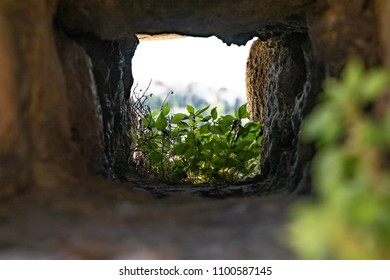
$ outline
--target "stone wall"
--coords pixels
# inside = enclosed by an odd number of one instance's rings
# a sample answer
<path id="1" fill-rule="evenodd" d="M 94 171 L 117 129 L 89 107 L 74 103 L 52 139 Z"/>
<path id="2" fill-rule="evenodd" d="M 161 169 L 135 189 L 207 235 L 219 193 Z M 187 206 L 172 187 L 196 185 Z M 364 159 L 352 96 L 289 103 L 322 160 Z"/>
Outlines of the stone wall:
<path id="1" fill-rule="evenodd" d="M 348 1 L 324 0 L 313 1 L 305 0 L 284 1 L 264 0 L 243 1 L 232 8 L 232 1 L 222 0 L 188 2 L 116 0 L 101 1 L 91 0 L 60 0 L 56 1 L 21 0 L 0 2 L 0 132 L 0 198 L 33 187 L 54 187 L 68 180 L 75 180 L 89 174 L 121 178 L 126 168 L 128 148 L 131 142 L 128 132 L 129 128 L 126 102 L 132 82 L 131 59 L 137 44 L 134 34 L 138 32 L 153 34 L 170 32 L 195 36 L 216 35 L 227 43 L 243 44 L 256 35 L 264 42 L 255 43 L 268 55 L 272 52 L 272 59 L 264 60 L 258 55 L 260 70 L 253 66 L 253 89 L 250 95 L 263 101 L 250 100 L 254 112 L 253 117 L 265 120 L 265 147 L 263 163 L 265 173 L 288 178 L 295 174 L 294 180 L 289 180 L 292 190 L 297 187 L 310 161 L 311 149 L 297 143 L 301 120 L 315 102 L 324 76 L 337 76 L 350 55 L 360 55 L 369 66 L 389 62 L 390 53 L 389 34 L 390 10 L 388 1 L 352 0 Z M 294 36 L 307 32 L 308 37 Z"/>
<path id="2" fill-rule="evenodd" d="M 0 179 L 1 183 L 0 196 L 20 191 L 35 185 L 46 186 L 55 179 L 51 174 L 56 173 L 60 176 L 73 169 L 70 163 L 71 159 L 74 154 L 70 139 L 70 128 L 68 114 L 66 106 L 65 83 L 62 73 L 60 61 L 56 49 L 52 22 L 56 7 L 56 1 L 42 1 L 38 0 L 26 1 L 4 1 L 0 2 L 1 40 L 0 56 L 2 62 L 0 74 L 2 82 L 0 94 L 3 108 L 0 112 L 0 152 L 1 164 Z"/>
<path id="3" fill-rule="evenodd" d="M 281 45 L 280 39 L 271 39 L 264 41 L 258 39 L 252 43 L 246 66 L 246 93 L 248 105 L 248 109 L 250 113 L 250 119 L 256 121 L 263 123 L 264 119 L 265 106 L 264 101 L 264 94 L 266 94 L 267 82 L 269 79 L 273 63 L 280 49 Z"/>
<path id="4" fill-rule="evenodd" d="M 384 61 L 387 66 L 390 66 L 390 11 L 390 2 L 388 1 L 378 1 L 380 0 L 376 1 L 377 4 L 376 9 L 378 16 L 378 31 L 380 38 L 381 41 L 379 45 L 382 46 L 383 56 Z"/>
<path id="5" fill-rule="evenodd" d="M 382 10 L 386 7 L 388 1 L 384 0 L 357 0 L 349 1 L 328 0 L 317 3 L 318 9 L 308 14 L 308 28 L 314 47 L 316 57 L 320 60 L 324 61 L 326 66 L 326 74 L 330 76 L 337 76 L 349 58 L 354 57 L 359 57 L 364 60 L 367 66 L 373 66 L 383 63 L 383 52 L 389 52 L 389 49 L 385 50 L 380 40 L 380 32 L 389 33 L 388 29 L 381 29 L 379 25 L 381 19 L 389 18 L 389 14 L 385 15 Z"/>
<path id="6" fill-rule="evenodd" d="M 262 158 L 262 175 L 272 182 L 288 179 L 283 184 L 291 191 L 295 190 L 306 191 L 310 188 L 310 163 L 315 149 L 310 145 L 303 143 L 299 140 L 299 130 L 303 118 L 315 104 L 321 89 L 323 79 L 329 76 L 338 76 L 348 59 L 355 57 L 363 59 L 367 66 L 373 66 L 381 64 L 388 56 L 388 48 L 383 47 L 387 41 L 388 20 L 384 18 L 386 3 L 382 1 L 327 1 L 318 3 L 307 15 L 308 22 L 307 31 L 311 40 L 304 43 L 292 35 L 290 29 L 283 27 L 272 30 L 264 29 L 259 32 L 261 38 L 253 43 L 248 57 L 246 78 L 248 103 L 252 119 L 258 120 L 264 124 L 264 136 Z M 290 39 L 286 41 L 285 32 L 289 34 Z M 382 24 L 383 28 L 378 28 L 378 22 Z M 382 43 L 378 34 L 382 34 Z M 377 16 L 382 12 L 382 17 Z M 388 99 L 384 100 L 388 105 Z"/>
<path id="7" fill-rule="evenodd" d="M 116 41 L 102 40 L 95 36 L 86 35 L 73 37 L 85 50 L 91 59 L 93 76 L 96 83 L 98 108 L 102 122 L 102 131 L 104 151 L 104 159 L 103 163 L 106 173 L 111 179 L 124 178 L 125 173 L 128 172 L 128 158 L 130 154 L 131 138 L 130 132 L 131 126 L 131 122 L 129 112 L 127 106 L 133 79 L 131 69 L 131 60 L 134 54 L 138 41 L 135 36 L 129 36 Z"/>
<path id="8" fill-rule="evenodd" d="M 61 63 L 65 81 L 65 92 L 67 99 L 67 104 L 64 104 L 67 110 L 70 124 L 70 139 L 74 144 L 79 156 L 78 160 L 85 168 L 81 171 L 96 174 L 105 174 L 104 164 L 103 141 L 103 123 L 101 111 L 101 107 L 92 70 L 93 66 L 90 58 L 82 47 L 65 35 L 59 32 L 56 38 L 56 44 Z"/>
<path id="9" fill-rule="evenodd" d="M 12 40 L 12 36 L 10 29 L 11 24 L 5 18 L 0 18 L 0 82 L 1 86 L 0 93 L 0 181 L 2 182 L 0 190 L 0 197 L 9 195 L 22 188 L 28 182 L 28 178 L 31 168 L 24 163 L 28 156 L 26 146 L 28 140 L 24 138 L 26 134 L 21 128 L 22 124 L 18 112 L 18 99 L 19 95 L 17 93 L 15 55 L 16 56 Z"/>
<path id="10" fill-rule="evenodd" d="M 220 38 L 228 44 L 244 44 L 251 39 L 258 29 L 262 26 L 278 23 L 287 23 L 292 26 L 297 27 L 302 26 L 302 16 L 304 12 L 312 8 L 313 0 L 254 0 L 233 2 L 229 0 L 166 1 L 154 0 L 144 0 L 140 1 L 128 0 L 110 0 L 106 1 L 86 0 L 79 1 L 69 0 L 60 0 L 58 9 L 57 20 L 68 33 L 92 33 L 104 39 L 114 40 L 135 33 L 157 34 L 162 33 L 175 33 L 202 37 L 214 35 Z"/>
<path id="11" fill-rule="evenodd" d="M 262 175 L 275 184 L 282 181 L 285 188 L 293 190 L 307 178 L 303 178 L 303 170 L 301 166 L 310 159 L 313 149 L 307 149 L 304 156 L 300 156 L 303 145 L 299 140 L 299 131 L 303 116 L 307 106 L 313 106 L 313 101 L 321 90 L 312 79 L 314 70 L 312 60 L 312 48 L 306 34 L 296 33 L 292 34 L 269 38 L 264 41 L 258 40 L 252 44 L 247 63 L 246 81 L 247 85 L 247 98 L 252 120 L 260 121 L 263 125 Z"/>

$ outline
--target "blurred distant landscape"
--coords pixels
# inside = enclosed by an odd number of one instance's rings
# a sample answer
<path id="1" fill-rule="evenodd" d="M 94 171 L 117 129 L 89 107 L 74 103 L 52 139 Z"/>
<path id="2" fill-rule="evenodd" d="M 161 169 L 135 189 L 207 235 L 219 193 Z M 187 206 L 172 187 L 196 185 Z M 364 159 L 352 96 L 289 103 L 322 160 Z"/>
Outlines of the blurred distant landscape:
<path id="1" fill-rule="evenodd" d="M 225 115 L 234 113 L 234 108 L 238 109 L 240 105 L 246 103 L 245 93 L 238 92 L 224 87 L 216 87 L 211 85 L 207 85 L 200 82 L 193 82 L 188 84 L 174 83 L 168 84 L 158 80 L 151 81 L 149 88 L 145 94 L 150 96 L 147 101 L 152 111 L 156 109 L 160 108 L 166 98 L 171 108 L 171 113 L 186 112 L 186 105 L 189 104 L 198 109 L 210 105 L 210 108 L 217 107 L 219 113 Z M 148 86 L 138 84 L 135 81 L 133 90 L 138 91 L 140 90 L 145 91 Z M 173 91 L 173 95 L 169 93 Z"/>
<path id="2" fill-rule="evenodd" d="M 132 61 L 134 80 L 133 92 L 135 87 L 137 92 L 144 91 L 148 88 L 147 94 L 154 94 L 148 101 L 152 110 L 160 107 L 168 94 L 174 92 L 167 98 L 173 113 L 185 111 L 185 107 L 188 103 L 196 108 L 204 107 L 210 104 L 210 108 L 217 107 L 220 114 L 232 114 L 236 108 L 246 102 L 245 83 L 246 62 L 249 52 L 251 41 L 244 46 L 228 46 L 216 37 L 202 38 L 187 37 L 178 39 L 164 40 L 143 40 L 142 36 Z"/>

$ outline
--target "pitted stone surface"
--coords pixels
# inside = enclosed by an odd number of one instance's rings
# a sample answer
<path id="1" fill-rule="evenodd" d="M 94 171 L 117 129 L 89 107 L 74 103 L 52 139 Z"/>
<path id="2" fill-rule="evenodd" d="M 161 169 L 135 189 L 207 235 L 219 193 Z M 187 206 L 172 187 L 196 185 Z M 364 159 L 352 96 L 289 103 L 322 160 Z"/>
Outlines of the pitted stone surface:
<path id="1" fill-rule="evenodd" d="M 285 244 L 284 225 L 290 209 L 296 198 L 286 195 L 245 198 L 214 199 L 182 194 L 158 199 L 144 192 L 127 190 L 121 185 L 96 184 L 93 188 L 80 186 L 24 194 L 18 198 L 2 204 L 0 212 L 0 259 L 290 259 L 295 257 Z"/>
<path id="2" fill-rule="evenodd" d="M 110 258 L 157 259 L 187 258 L 224 259 L 284 259 L 295 257 L 283 244 L 283 224 L 295 197 L 284 195 L 259 197 L 258 194 L 271 193 L 276 189 L 286 189 L 287 183 L 295 190 L 298 180 L 280 180 L 283 176 L 298 179 L 309 172 L 311 148 L 297 144 L 301 121 L 315 102 L 324 77 L 338 75 L 350 55 L 359 55 L 370 66 L 390 61 L 389 22 L 390 5 L 384 0 L 371 1 L 307 0 L 190 1 L 128 0 L 61 0 L 55 1 L 19 0 L 0 2 L 0 79 L 2 87 L 0 94 L 0 258 L 33 259 L 39 258 L 102 259 Z M 176 33 L 195 36 L 217 36 L 229 44 L 243 44 L 256 35 L 264 41 L 307 31 L 309 40 L 302 49 L 306 74 L 305 81 L 293 78 L 296 67 L 288 68 L 289 50 L 296 42 L 292 41 L 269 63 L 274 66 L 267 88 L 286 90 L 267 90 L 273 99 L 263 103 L 264 119 L 269 133 L 265 135 L 269 164 L 264 173 L 275 174 L 276 181 L 266 176 L 260 176 L 241 184 L 222 187 L 164 186 L 136 178 L 127 186 L 97 181 L 100 168 L 113 175 L 121 173 L 129 144 L 125 102 L 131 85 L 130 60 L 136 44 L 134 33 Z M 77 36 L 97 39 L 82 47 L 71 41 Z M 93 106 L 95 83 L 101 106 Z M 301 88 L 300 94 L 290 90 L 295 84 Z M 106 132 L 106 139 L 97 139 L 98 135 Z M 223 199 L 214 199 L 196 196 L 198 194 Z M 162 198 L 157 199 L 145 189 Z M 129 187 L 140 191 L 128 191 Z M 56 37 L 65 34 L 66 38 Z"/>
<path id="3" fill-rule="evenodd" d="M 243 44 L 252 38 L 261 27 L 276 24 L 288 24 L 299 28 L 305 25 L 301 15 L 313 6 L 313 0 L 292 0 L 288 1 L 280 0 L 255 0 L 234 2 L 226 0 L 172 1 L 147 0 L 139 1 L 128 0 L 124 1 L 120 0 L 101 1 L 91 0 L 74 1 L 70 0 L 60 0 L 57 18 L 63 28 L 72 33 L 91 33 L 106 39 L 117 39 L 132 33 L 145 33 L 149 34 L 172 33 L 206 37 L 214 35 L 220 38 L 227 43 Z"/>

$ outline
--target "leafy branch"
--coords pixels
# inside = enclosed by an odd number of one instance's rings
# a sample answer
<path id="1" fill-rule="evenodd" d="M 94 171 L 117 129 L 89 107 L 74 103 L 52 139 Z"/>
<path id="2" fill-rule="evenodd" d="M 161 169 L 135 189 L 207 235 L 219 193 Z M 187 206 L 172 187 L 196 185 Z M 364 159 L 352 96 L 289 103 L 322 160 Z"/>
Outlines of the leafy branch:
<path id="1" fill-rule="evenodd" d="M 302 258 L 379 259 L 388 259 L 390 255 L 390 171 L 389 163 L 390 149 L 390 109 L 380 114 L 374 109 L 390 85 L 390 75 L 385 69 L 377 68 L 366 70 L 360 61 L 354 60 L 347 65 L 342 74 L 340 80 L 333 79 L 327 81 L 321 102 L 305 120 L 302 134 L 304 139 L 314 142 L 319 149 L 313 163 L 313 185 L 319 201 L 299 205 L 294 212 L 294 219 L 290 226 L 291 244 Z"/>
<path id="2" fill-rule="evenodd" d="M 255 122 L 245 122 L 249 115 L 246 104 L 235 110 L 234 116 L 230 115 L 218 116 L 217 108 L 213 108 L 208 114 L 209 106 L 196 110 L 190 105 L 186 105 L 186 112 L 170 115 L 170 107 L 166 97 L 166 99 L 160 109 L 151 112 L 148 106 L 139 111 L 139 127 L 133 128 L 132 133 L 136 143 L 133 154 L 142 154 L 143 160 L 136 165 L 139 172 L 144 175 L 150 175 L 157 179 L 170 182 L 215 183 L 238 181 L 260 173 L 260 158 L 262 137 L 260 124 Z M 134 103 L 145 105 L 143 101 Z"/>

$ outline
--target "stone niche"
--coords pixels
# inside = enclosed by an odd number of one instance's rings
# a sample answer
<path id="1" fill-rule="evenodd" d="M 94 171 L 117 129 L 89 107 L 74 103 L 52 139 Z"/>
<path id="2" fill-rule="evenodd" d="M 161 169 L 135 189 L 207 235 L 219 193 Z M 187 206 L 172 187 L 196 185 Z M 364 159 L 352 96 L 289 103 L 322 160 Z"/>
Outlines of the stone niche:
<path id="1" fill-rule="evenodd" d="M 389 11 L 387 1 L 279 0 L 251 0 L 233 4 L 228 0 L 173 1 L 141 0 L 109 0 L 105 1 L 87 0 L 59 0 L 55 1 L 21 0 L 1 2 L 0 7 L 0 80 L 2 85 L 0 99 L 0 197 L 5 197 L 30 188 L 52 188 L 67 182 L 77 182 L 86 177 L 102 176 L 113 179 L 124 179 L 127 171 L 127 159 L 132 141 L 129 132 L 131 120 L 126 106 L 132 83 L 131 60 L 138 42 L 134 34 L 158 34 L 171 33 L 202 37 L 215 35 L 228 44 L 243 44 L 255 36 L 260 39 L 253 44 L 248 62 L 247 79 L 248 96 L 253 118 L 264 121 L 264 150 L 262 156 L 263 174 L 239 187 L 237 193 L 245 195 L 248 191 L 261 192 L 271 188 L 281 190 L 306 190 L 310 188 L 309 171 L 313 148 L 299 142 L 299 132 L 302 119 L 311 109 L 321 89 L 322 80 L 327 76 L 337 76 L 350 55 L 359 55 L 370 65 L 380 64 L 389 57 L 390 49 L 388 42 Z"/>
<path id="2" fill-rule="evenodd" d="M 309 163 L 314 151 L 299 141 L 299 132 L 304 112 L 308 106 L 312 106 L 311 100 L 315 99 L 320 89 L 313 79 L 313 75 L 319 71 L 318 66 L 313 62 L 311 45 L 306 33 L 292 33 L 262 40 L 258 39 L 252 44 L 247 62 L 246 80 L 248 105 L 252 120 L 260 121 L 263 125 L 262 173 L 276 185 L 289 190 L 295 190 L 298 184 L 309 184 L 303 174 L 305 165 Z M 301 190 L 308 188 L 308 186 L 302 186 Z"/>

